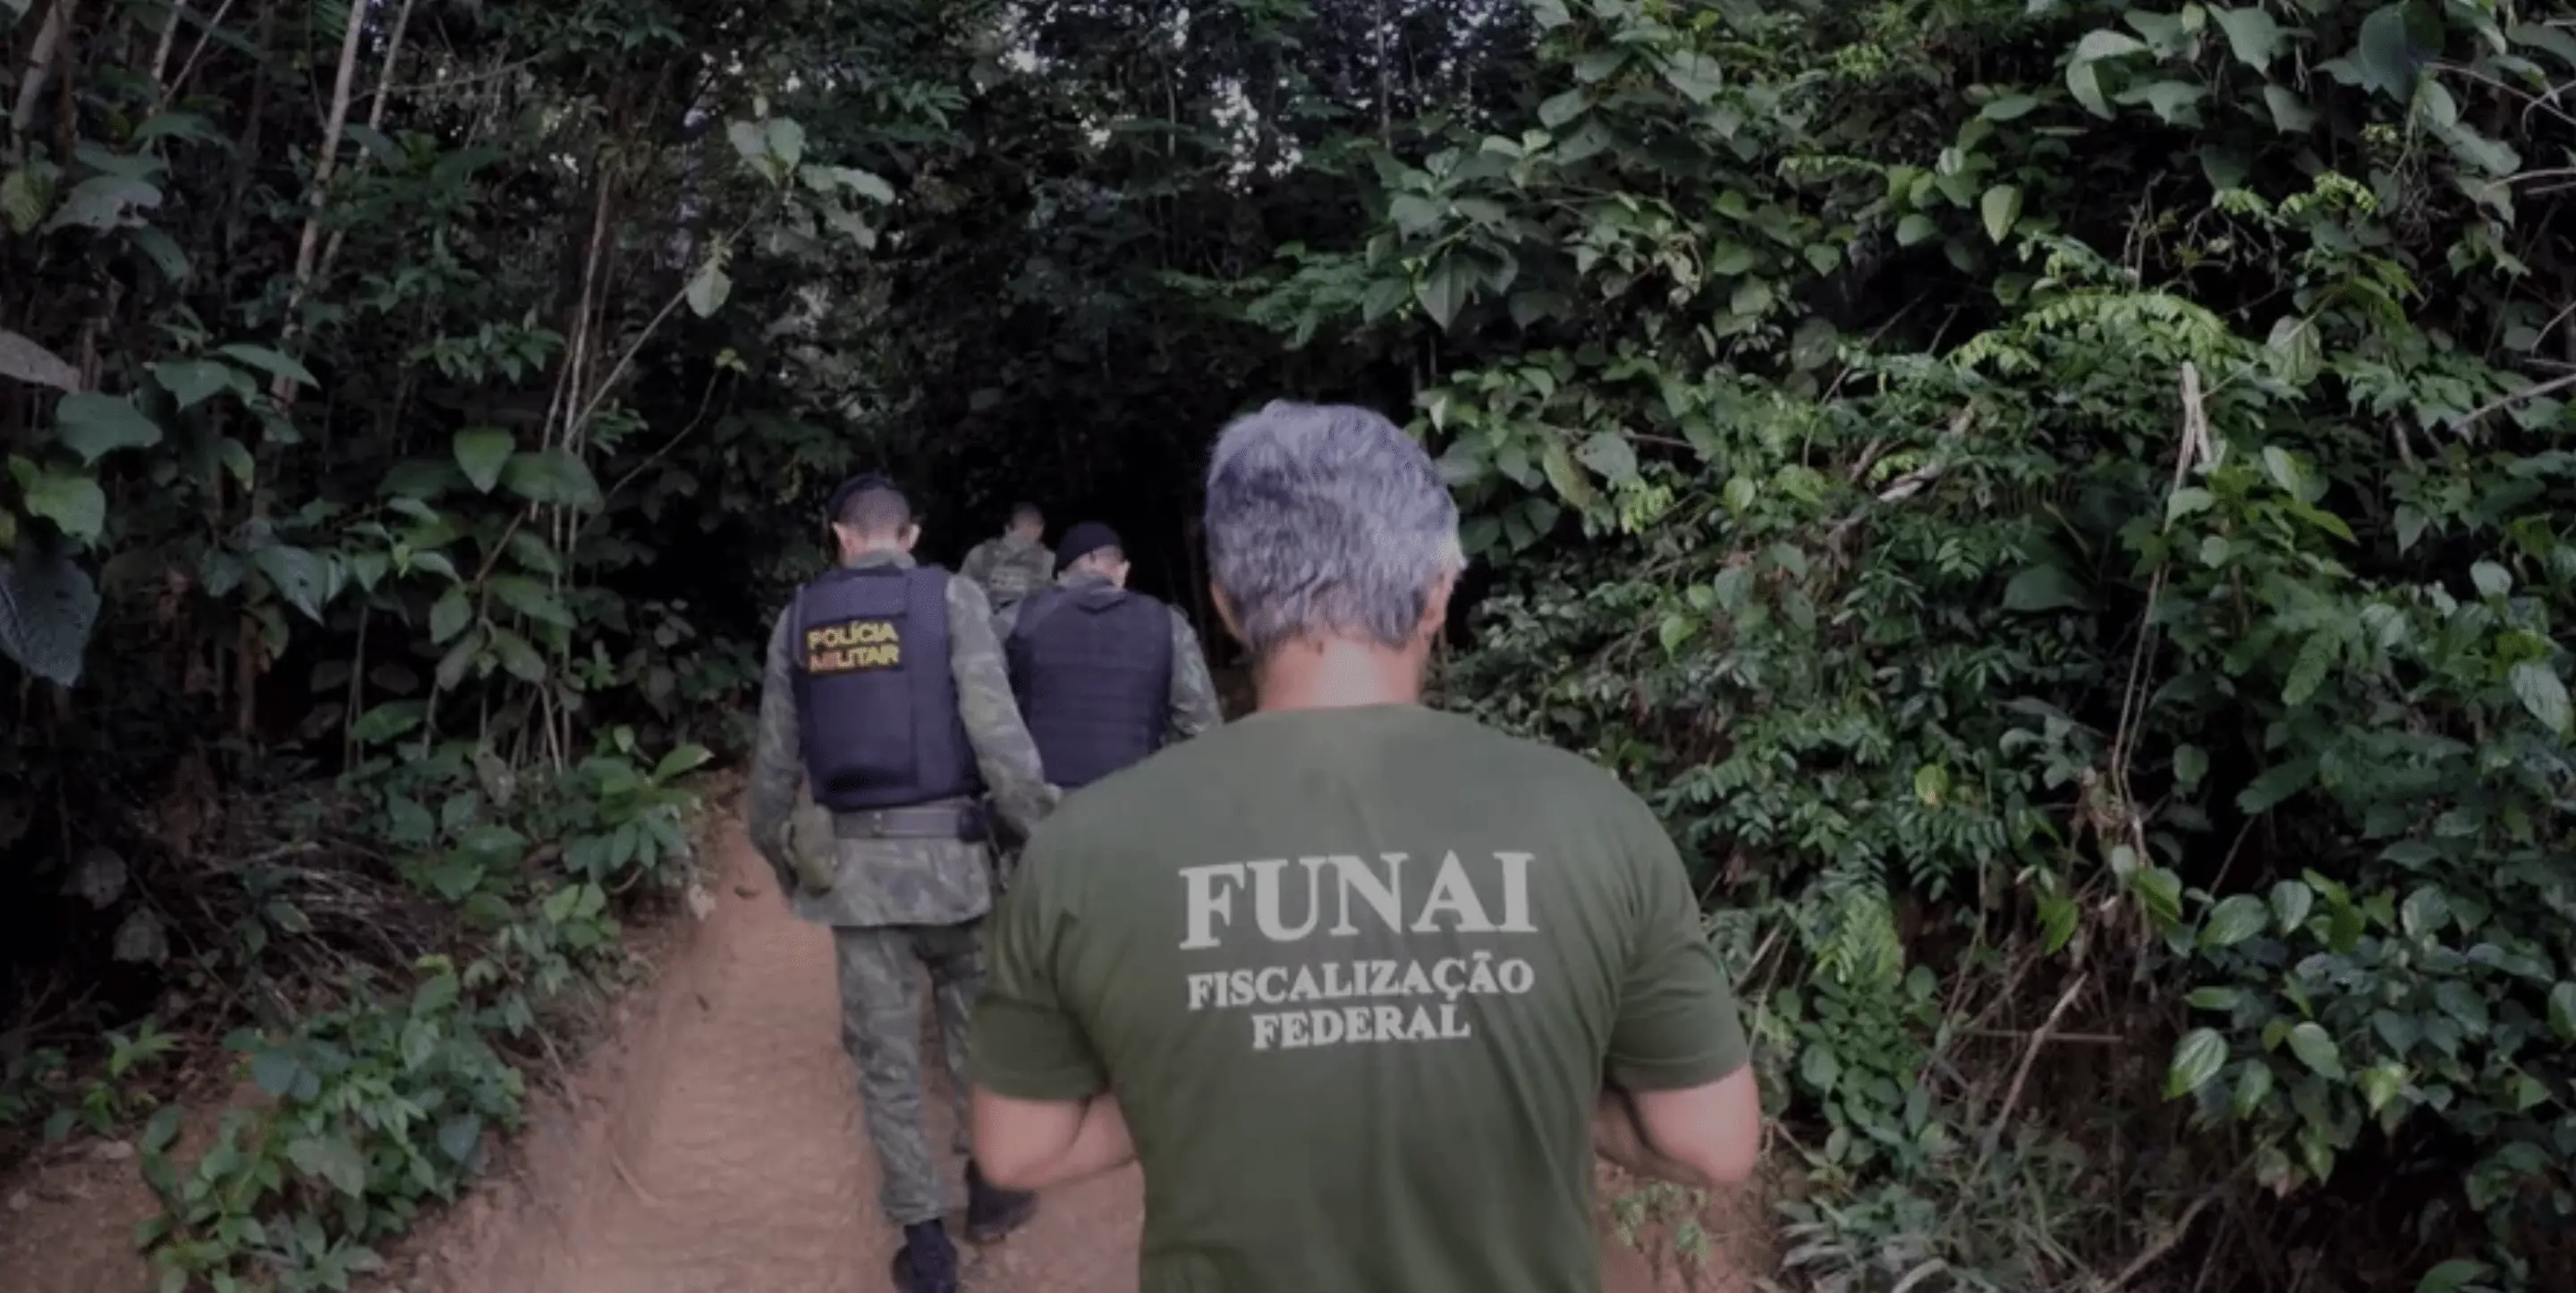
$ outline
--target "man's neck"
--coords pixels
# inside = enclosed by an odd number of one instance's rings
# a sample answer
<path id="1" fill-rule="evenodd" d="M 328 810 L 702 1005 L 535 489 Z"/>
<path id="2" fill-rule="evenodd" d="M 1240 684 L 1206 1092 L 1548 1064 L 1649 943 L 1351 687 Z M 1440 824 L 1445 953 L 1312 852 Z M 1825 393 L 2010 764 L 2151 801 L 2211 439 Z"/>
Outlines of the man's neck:
<path id="1" fill-rule="evenodd" d="M 1320 643 L 1290 643 L 1257 667 L 1257 707 L 1261 712 L 1349 708 L 1420 703 L 1425 656 L 1421 649 L 1393 650 L 1378 645 L 1337 639 Z"/>

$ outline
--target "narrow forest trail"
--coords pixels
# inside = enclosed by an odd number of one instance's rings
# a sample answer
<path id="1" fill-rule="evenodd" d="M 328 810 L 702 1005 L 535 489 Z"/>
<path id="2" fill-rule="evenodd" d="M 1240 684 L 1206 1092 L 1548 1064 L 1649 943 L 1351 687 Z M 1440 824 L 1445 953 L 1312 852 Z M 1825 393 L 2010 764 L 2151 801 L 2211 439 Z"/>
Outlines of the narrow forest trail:
<path id="1" fill-rule="evenodd" d="M 735 822 L 716 830 L 715 909 L 675 945 L 660 980 L 574 1082 L 569 1116 L 538 1115 L 519 1168 L 431 1228 L 395 1266 L 402 1293 L 834 1293 L 885 1290 L 894 1236 L 875 1211 L 876 1169 L 865 1138 L 852 1070 L 840 1047 L 830 935 L 791 916 Z M 999 1245 L 965 1248 L 967 1288 L 1025 1293 L 1133 1293 L 1142 1206 L 1140 1177 L 1132 1170 L 1046 1194 L 1037 1220 Z M 1677 1268 L 1661 1278 L 1635 1250 L 1605 1242 L 1608 1293 L 1677 1289 L 1689 1282 Z M 1700 1270 L 1697 1288 L 1735 1287 L 1733 1272 Z M 940 1123 L 932 1143 L 944 1143 L 949 1103 L 927 1101 Z"/>

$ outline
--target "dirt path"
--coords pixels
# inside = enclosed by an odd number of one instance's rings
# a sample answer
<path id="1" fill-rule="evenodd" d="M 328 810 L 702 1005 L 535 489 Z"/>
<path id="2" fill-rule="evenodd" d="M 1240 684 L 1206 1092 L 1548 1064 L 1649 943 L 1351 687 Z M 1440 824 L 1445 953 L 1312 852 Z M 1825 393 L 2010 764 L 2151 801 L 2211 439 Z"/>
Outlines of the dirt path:
<path id="1" fill-rule="evenodd" d="M 562 1097 L 538 1101 L 512 1164 L 395 1251 L 380 1293 L 884 1293 L 894 1236 L 875 1209 L 876 1167 L 863 1131 L 852 1067 L 840 1048 L 830 934 L 792 917 L 736 824 L 717 830 L 713 909 L 675 940 L 658 983 L 630 1000 L 616 1036 L 579 1069 Z M 967 1288 L 1018 1293 L 1133 1293 L 1142 1210 L 1140 1177 L 1132 1170 L 1045 1195 L 1037 1220 L 1001 1244 L 965 1250 Z M 1626 1246 L 1605 1241 L 1606 1293 L 1751 1288 L 1735 1272 L 1652 1264 Z M 0 1277 L 0 1287 L 120 1293 L 138 1268 L 126 1247 L 116 1267 L 41 1271 L 24 1285 Z M 926 1101 L 940 1122 L 931 1143 L 945 1144 L 947 1101 Z M 110 1210 L 98 1223 L 128 1234 L 133 1219 Z"/>

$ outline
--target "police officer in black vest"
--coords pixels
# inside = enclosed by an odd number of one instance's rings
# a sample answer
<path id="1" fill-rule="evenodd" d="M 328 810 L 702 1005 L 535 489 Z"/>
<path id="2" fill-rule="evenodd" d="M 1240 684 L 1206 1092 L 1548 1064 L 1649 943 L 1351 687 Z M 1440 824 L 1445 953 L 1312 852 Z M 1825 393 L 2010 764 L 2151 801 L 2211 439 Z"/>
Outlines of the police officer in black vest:
<path id="1" fill-rule="evenodd" d="M 954 1154 L 968 1154 L 964 1063 L 969 1009 L 983 982 L 981 927 L 992 901 L 995 870 L 983 802 L 987 788 L 1006 822 L 1025 833 L 1054 806 L 1058 792 L 1045 783 L 1037 751 L 1015 705 L 986 595 L 974 583 L 910 556 L 919 533 L 904 495 L 881 476 L 867 475 L 842 485 L 829 510 L 840 565 L 802 588 L 778 620 L 770 645 L 747 816 L 749 830 L 799 916 L 833 928 L 839 963 L 843 1042 L 856 1063 L 868 1132 L 882 1171 L 881 1207 L 905 1238 L 891 1271 L 901 1293 L 956 1293 L 959 1262 L 945 1227 L 944 1171 L 924 1125 L 920 980 L 927 970 L 957 1112 Z M 968 1238 L 988 1243 L 1026 1222 L 1035 1198 L 993 1188 L 968 1159 Z M 809 788 L 816 808 L 796 810 L 799 788 Z"/>
<path id="2" fill-rule="evenodd" d="M 1069 792 L 1144 759 L 1167 744 L 1197 735 L 1222 721 L 1215 689 L 1198 637 L 1179 611 L 1125 587 L 1129 567 L 1118 535 L 1104 523 L 1086 522 L 1070 529 L 1056 552 L 1058 583 L 1005 610 L 998 619 L 1014 694 L 1043 761 L 1048 782 Z"/>

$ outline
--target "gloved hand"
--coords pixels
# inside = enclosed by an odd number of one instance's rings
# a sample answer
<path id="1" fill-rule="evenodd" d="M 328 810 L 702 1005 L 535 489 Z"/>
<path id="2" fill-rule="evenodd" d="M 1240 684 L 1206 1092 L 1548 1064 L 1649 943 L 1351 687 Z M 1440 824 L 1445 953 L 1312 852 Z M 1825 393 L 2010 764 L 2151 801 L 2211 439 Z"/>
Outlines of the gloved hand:
<path id="1" fill-rule="evenodd" d="M 790 820 L 787 845 L 788 856 L 803 890 L 812 893 L 824 893 L 833 888 L 837 874 L 837 841 L 830 812 L 819 805 L 808 802 L 799 805 Z"/>

